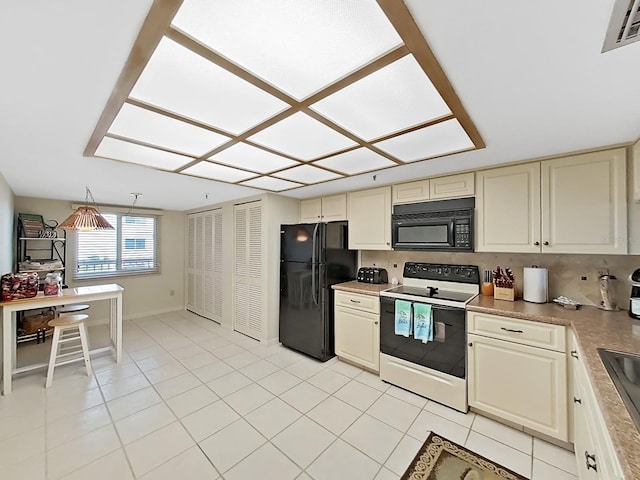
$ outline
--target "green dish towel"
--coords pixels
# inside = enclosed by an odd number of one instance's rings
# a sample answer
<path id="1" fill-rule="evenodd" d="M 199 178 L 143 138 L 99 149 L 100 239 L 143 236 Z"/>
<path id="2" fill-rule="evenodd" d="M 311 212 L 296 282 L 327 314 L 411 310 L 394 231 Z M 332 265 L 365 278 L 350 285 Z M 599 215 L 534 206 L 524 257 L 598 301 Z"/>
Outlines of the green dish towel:
<path id="1" fill-rule="evenodd" d="M 414 316 L 414 337 L 416 340 L 420 340 L 424 343 L 426 343 L 433 340 L 434 334 L 432 311 L 432 307 L 430 304 L 417 303 L 413 304 Z"/>
<path id="2" fill-rule="evenodd" d="M 395 299 L 395 334 L 407 337 L 411 335 L 412 326 L 411 309 L 412 303 L 408 301 Z"/>

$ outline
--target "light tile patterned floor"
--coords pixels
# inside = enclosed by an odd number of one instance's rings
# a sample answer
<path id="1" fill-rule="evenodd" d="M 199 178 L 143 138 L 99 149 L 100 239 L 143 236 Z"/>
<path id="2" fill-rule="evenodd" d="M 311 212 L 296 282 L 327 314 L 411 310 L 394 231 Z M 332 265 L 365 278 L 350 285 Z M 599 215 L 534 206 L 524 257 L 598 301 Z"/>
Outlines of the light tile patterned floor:
<path id="1" fill-rule="evenodd" d="M 267 347 L 188 312 L 176 312 L 125 322 L 123 363 L 116 365 L 108 354 L 93 358 L 96 375 L 88 379 L 80 365 L 57 368 L 52 388 L 44 389 L 44 370 L 15 378 L 14 394 L 0 399 L 0 479 L 42 480 L 103 479 L 186 480 L 299 479 L 332 480 L 399 479 L 431 429 L 534 480 L 576 480 L 575 455 L 474 413 L 463 414 L 380 381 L 377 376 L 335 359 L 322 364 L 278 345 Z M 47 355 L 49 344 L 19 348 L 19 361 Z M 104 342 L 105 327 L 90 328 L 92 344 Z"/>

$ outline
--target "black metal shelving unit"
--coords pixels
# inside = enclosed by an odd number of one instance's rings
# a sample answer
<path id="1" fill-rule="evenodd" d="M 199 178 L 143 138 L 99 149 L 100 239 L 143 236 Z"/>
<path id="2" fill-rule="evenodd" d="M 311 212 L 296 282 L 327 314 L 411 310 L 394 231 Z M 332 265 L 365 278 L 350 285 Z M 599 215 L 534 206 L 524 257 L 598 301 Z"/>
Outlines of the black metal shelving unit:
<path id="1" fill-rule="evenodd" d="M 24 214 L 19 214 L 16 244 L 16 260 L 15 271 L 19 273 L 37 273 L 39 277 L 39 289 L 42 290 L 46 273 L 57 272 L 61 275 L 63 286 L 65 282 L 66 246 L 66 231 L 57 229 L 43 225 L 44 236 L 35 236 L 37 233 L 24 222 L 22 218 Z M 46 337 L 50 335 L 51 330 L 43 328 L 34 333 L 20 335 L 20 331 L 25 312 L 20 312 L 17 319 L 18 323 L 18 332 L 16 340 L 18 344 L 35 340 L 39 343 L 45 341 Z M 24 268 L 23 262 L 28 261 L 42 263 L 42 268 Z M 43 309 L 28 311 L 34 314 L 38 312 L 43 313 Z M 51 268 L 47 268 L 47 263 L 51 263 Z"/>

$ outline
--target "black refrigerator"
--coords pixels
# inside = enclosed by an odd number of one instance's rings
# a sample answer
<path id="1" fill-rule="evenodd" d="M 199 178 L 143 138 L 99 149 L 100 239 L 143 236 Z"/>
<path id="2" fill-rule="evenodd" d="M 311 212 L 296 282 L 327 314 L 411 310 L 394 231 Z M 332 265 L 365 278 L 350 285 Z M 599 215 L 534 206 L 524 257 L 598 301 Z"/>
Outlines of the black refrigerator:
<path id="1" fill-rule="evenodd" d="M 280 305 L 279 328 L 279 340 L 285 346 L 323 361 L 334 357 L 334 292 L 330 285 L 355 279 L 357 260 L 357 251 L 348 249 L 348 222 L 330 222 L 313 224 L 281 225 Z"/>

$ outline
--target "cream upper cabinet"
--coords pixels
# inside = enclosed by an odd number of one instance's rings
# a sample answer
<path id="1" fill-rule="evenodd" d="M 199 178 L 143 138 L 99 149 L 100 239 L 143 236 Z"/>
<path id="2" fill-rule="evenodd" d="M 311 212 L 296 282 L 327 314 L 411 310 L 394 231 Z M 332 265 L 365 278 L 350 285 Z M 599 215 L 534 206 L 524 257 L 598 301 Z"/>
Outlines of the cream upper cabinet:
<path id="1" fill-rule="evenodd" d="M 313 198 L 313 199 L 300 200 L 300 223 L 315 223 L 321 221 L 322 213 L 321 198 Z"/>
<path id="2" fill-rule="evenodd" d="M 339 194 L 330 196 L 305 200 L 301 200 L 300 205 L 300 223 L 311 223 L 347 220 L 347 205 L 346 194 Z"/>
<path id="3" fill-rule="evenodd" d="M 566 355 L 565 350 L 565 327 L 526 321 L 474 312 L 468 312 L 468 397 L 469 405 L 477 409 L 558 439 L 564 441 L 568 439 Z M 490 334 L 495 327 L 500 333 Z"/>
<path id="4" fill-rule="evenodd" d="M 430 199 L 441 199 L 459 197 L 473 196 L 475 192 L 474 176 L 473 172 L 466 173 L 435 178 L 430 179 L 430 184 L 429 188 L 430 194 Z"/>
<path id="5" fill-rule="evenodd" d="M 479 171 L 476 175 L 476 252 L 509 252 L 536 253 L 540 252 L 540 166 L 539 162 Z"/>
<path id="6" fill-rule="evenodd" d="M 626 176 L 626 157 L 624 149 L 609 150 L 481 171 L 476 174 L 476 239 L 476 251 L 493 252 L 627 254 Z"/>
<path id="7" fill-rule="evenodd" d="M 347 207 L 349 226 L 349 249 L 358 250 L 391 250 L 391 186 L 347 193 Z"/>
<path id="8" fill-rule="evenodd" d="M 337 195 L 327 196 L 321 198 L 322 216 L 323 221 L 327 222 L 332 221 L 342 221 L 347 220 L 347 205 L 346 194 L 339 194 Z"/>
<path id="9" fill-rule="evenodd" d="M 392 203 L 395 204 L 411 203 L 429 200 L 430 196 L 430 179 L 424 179 L 422 180 L 393 185 L 392 190 Z"/>
<path id="10" fill-rule="evenodd" d="M 439 199 L 473 196 L 475 191 L 474 172 L 420 180 L 416 181 L 393 185 L 392 190 L 392 204 L 396 204 L 411 203 Z"/>
<path id="11" fill-rule="evenodd" d="M 632 161 L 633 187 L 633 198 L 636 203 L 640 203 L 640 139 L 631 148 Z"/>
<path id="12" fill-rule="evenodd" d="M 617 149 L 550 160 L 541 162 L 542 170 L 542 240 L 544 252 L 557 253 L 627 254 L 626 170 L 626 158 L 625 149 Z"/>

